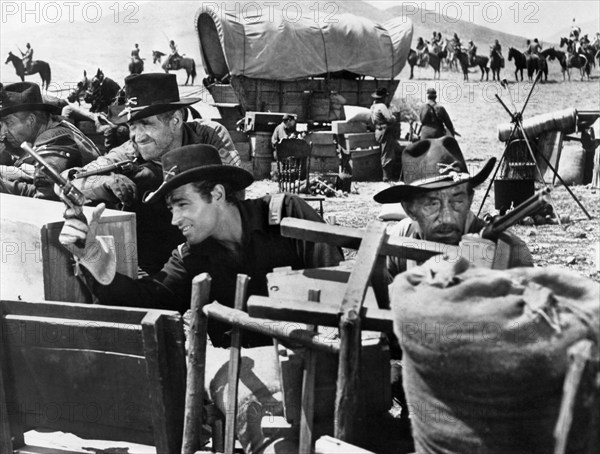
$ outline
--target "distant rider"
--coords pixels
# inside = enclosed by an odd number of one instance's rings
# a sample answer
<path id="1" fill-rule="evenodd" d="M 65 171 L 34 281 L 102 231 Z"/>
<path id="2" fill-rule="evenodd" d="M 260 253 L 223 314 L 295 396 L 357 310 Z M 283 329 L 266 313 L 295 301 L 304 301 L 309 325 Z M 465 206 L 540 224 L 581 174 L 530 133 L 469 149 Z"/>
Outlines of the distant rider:
<path id="1" fill-rule="evenodd" d="M 469 46 L 467 52 L 469 56 L 469 63 L 471 66 L 475 64 L 475 58 L 477 51 L 477 47 L 471 39 L 469 42 Z"/>
<path id="2" fill-rule="evenodd" d="M 167 57 L 167 67 L 171 68 L 172 69 L 178 69 L 181 56 L 178 52 L 178 49 L 174 41 L 175 40 L 170 40 L 169 46 L 171 50 L 171 54 Z"/>
<path id="3" fill-rule="evenodd" d="M 494 43 L 491 47 L 490 57 L 494 51 L 499 55 L 501 63 L 501 68 L 504 68 L 505 60 L 502 54 L 502 47 L 497 38 Z"/>
<path id="4" fill-rule="evenodd" d="M 33 49 L 30 44 L 31 43 L 27 43 L 26 46 L 26 51 L 24 52 L 20 51 L 22 55 L 22 61 L 27 74 L 28 73 L 29 73 L 31 69 L 31 65 L 33 57 Z"/>

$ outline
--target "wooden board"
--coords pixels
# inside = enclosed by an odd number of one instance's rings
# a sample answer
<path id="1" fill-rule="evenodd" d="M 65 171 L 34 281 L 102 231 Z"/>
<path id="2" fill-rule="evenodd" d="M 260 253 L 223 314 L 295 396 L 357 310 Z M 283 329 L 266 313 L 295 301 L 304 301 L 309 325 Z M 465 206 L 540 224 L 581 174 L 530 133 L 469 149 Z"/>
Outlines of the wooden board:
<path id="1" fill-rule="evenodd" d="M 8 409 L 9 425 L 15 448 L 23 445 L 23 427 L 44 427 L 73 433 L 84 438 L 127 441 L 155 445 L 159 452 L 177 452 L 181 445 L 185 367 L 183 330 L 181 316 L 177 312 L 55 303 L 8 302 L 0 301 L 0 334 L 3 340 L 0 353 L 4 400 L 0 405 Z M 152 337 L 143 334 L 142 327 L 156 334 Z"/>
<path id="2" fill-rule="evenodd" d="M 65 208 L 64 203 L 3 194 L 0 194 L 0 203 L 2 207 L 0 225 L 0 242 L 2 246 L 2 260 L 0 264 L 0 299 L 43 300 L 78 302 L 89 302 L 89 295 L 82 282 L 73 275 L 73 260 L 71 254 L 62 247 L 58 241 L 58 237 L 63 224 L 63 215 Z M 98 225 L 98 235 L 114 235 L 117 260 L 117 272 L 133 277 L 137 277 L 137 245 L 134 213 L 112 210 L 105 210 Z M 91 217 L 92 207 L 84 207 L 84 213 L 88 219 Z"/>
<path id="3" fill-rule="evenodd" d="M 346 150 L 355 150 L 359 148 L 366 149 L 379 146 L 379 143 L 375 140 L 375 136 L 374 132 L 366 132 L 362 133 L 352 133 L 344 135 L 346 143 Z"/>

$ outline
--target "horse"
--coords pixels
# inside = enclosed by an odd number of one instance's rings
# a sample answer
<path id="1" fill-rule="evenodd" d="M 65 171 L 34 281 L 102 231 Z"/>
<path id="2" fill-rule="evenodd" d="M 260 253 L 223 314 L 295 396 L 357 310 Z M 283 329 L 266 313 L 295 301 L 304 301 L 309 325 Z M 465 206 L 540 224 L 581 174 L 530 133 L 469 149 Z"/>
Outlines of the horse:
<path id="1" fill-rule="evenodd" d="M 500 53 L 496 49 L 492 48 L 490 54 L 490 68 L 492 71 L 494 81 L 496 80 L 500 81 L 501 80 L 500 76 L 500 72 L 502 67 L 502 57 Z"/>
<path id="2" fill-rule="evenodd" d="M 128 66 L 129 72 L 131 74 L 140 74 L 143 72 L 144 68 L 144 62 L 142 59 L 138 58 L 132 58 Z"/>
<path id="3" fill-rule="evenodd" d="M 184 85 L 187 85 L 191 75 L 191 84 L 193 85 L 196 74 L 197 76 L 195 61 L 191 58 L 186 57 L 182 57 L 177 60 L 177 67 L 173 67 L 172 63 L 167 59 L 161 66 L 167 74 L 170 70 L 176 70 L 185 69 L 186 71 L 187 77 Z"/>
<path id="4" fill-rule="evenodd" d="M 91 104 L 90 111 L 95 113 L 100 112 L 106 112 L 109 106 L 115 104 L 121 91 L 120 85 L 113 80 L 105 76 L 99 67 L 96 75 L 92 79 L 85 96 L 84 101 Z"/>
<path id="5" fill-rule="evenodd" d="M 442 51 L 437 55 L 441 57 L 443 62 L 445 62 L 446 66 L 449 70 L 458 70 L 458 65 L 456 57 L 455 48 L 455 44 L 453 40 L 446 38 L 443 46 L 442 47 Z"/>
<path id="6" fill-rule="evenodd" d="M 153 65 L 154 64 L 161 63 L 162 59 L 162 57 L 166 55 L 166 54 L 160 51 L 152 50 Z"/>
<path id="7" fill-rule="evenodd" d="M 566 69 L 570 81 L 570 68 L 579 68 L 582 81 L 586 74 L 589 81 L 590 78 L 591 64 L 595 57 L 581 48 L 578 53 L 576 47 L 576 42 L 570 39 L 563 37 L 561 37 L 559 48 L 566 45 L 567 51 L 565 59 Z"/>
<path id="8" fill-rule="evenodd" d="M 48 90 L 51 79 L 51 72 L 50 65 L 46 62 L 42 60 L 35 60 L 31 62 L 30 69 L 27 73 L 22 61 L 22 59 L 10 52 L 5 62 L 6 65 L 11 61 L 15 69 L 16 73 L 20 78 L 23 83 L 25 80 L 25 75 L 31 75 L 39 73 L 42 81 L 41 85 L 42 89 Z"/>
<path id="9" fill-rule="evenodd" d="M 87 76 L 87 72 L 84 70 L 84 76 L 82 80 L 78 82 L 76 87 L 68 94 L 67 99 L 68 102 L 71 103 L 77 102 L 80 107 L 81 104 L 81 100 L 83 100 L 85 96 L 86 92 L 90 86 L 90 80 Z"/>
<path id="10" fill-rule="evenodd" d="M 518 50 L 510 46 L 508 56 L 508 61 L 512 61 L 514 58 L 515 68 L 515 78 L 517 82 L 519 81 L 518 76 L 519 71 L 521 75 L 521 81 L 523 81 L 523 71 L 527 66 L 527 61 L 525 55 Z"/>
<path id="11" fill-rule="evenodd" d="M 414 75 L 414 66 L 417 64 L 418 58 L 417 52 L 413 49 L 410 49 L 407 59 L 407 61 L 411 69 L 409 79 L 413 79 Z"/>
<path id="12" fill-rule="evenodd" d="M 489 61 L 488 57 L 476 55 L 475 56 L 472 61 L 470 59 L 467 53 L 463 52 L 462 49 L 456 49 L 456 57 L 460 63 L 461 67 L 463 73 L 464 81 L 468 81 L 468 68 L 478 66 L 481 71 L 481 76 L 480 81 L 483 81 L 483 76 L 486 75 L 486 81 L 489 80 L 489 69 L 487 66 L 488 61 Z"/>

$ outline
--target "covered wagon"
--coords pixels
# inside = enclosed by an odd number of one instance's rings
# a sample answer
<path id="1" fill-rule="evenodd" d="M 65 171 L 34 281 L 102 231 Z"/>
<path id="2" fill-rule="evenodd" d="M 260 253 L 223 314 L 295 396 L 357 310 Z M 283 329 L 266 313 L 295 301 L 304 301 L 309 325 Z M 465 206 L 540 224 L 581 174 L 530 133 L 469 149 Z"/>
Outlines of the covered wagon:
<path id="1" fill-rule="evenodd" d="M 250 9 L 246 11 L 218 9 L 215 3 L 202 4 L 196 16 L 196 25 L 203 64 L 207 77 L 204 81 L 224 120 L 236 113 L 243 115 L 248 111 L 294 113 L 302 121 L 329 121 L 343 119 L 343 104 L 369 106 L 372 102 L 370 94 L 382 86 L 394 93 L 399 82 L 396 78 L 404 66 L 408 56 L 413 32 L 412 21 L 403 17 L 394 18 L 382 24 L 349 14 L 315 14 L 314 10 L 298 11 L 299 15 L 293 15 L 277 7 Z"/>

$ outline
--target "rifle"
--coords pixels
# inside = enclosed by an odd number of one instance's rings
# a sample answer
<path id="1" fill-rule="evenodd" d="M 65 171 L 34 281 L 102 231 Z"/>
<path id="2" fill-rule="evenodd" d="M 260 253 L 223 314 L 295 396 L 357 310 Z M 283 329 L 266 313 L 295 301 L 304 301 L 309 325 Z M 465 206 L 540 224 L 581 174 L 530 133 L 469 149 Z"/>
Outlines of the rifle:
<path id="1" fill-rule="evenodd" d="M 76 218 L 87 224 L 87 220 L 83 212 L 83 206 L 86 201 L 84 194 L 69 181 L 60 175 L 60 173 L 46 162 L 27 142 L 23 142 L 20 147 L 24 150 L 42 166 L 44 172 L 60 189 L 59 197 L 67 206 L 73 210 Z M 85 248 L 85 241 L 78 240 L 75 244 L 81 248 Z"/>
<path id="2" fill-rule="evenodd" d="M 70 180 L 88 177 L 91 176 L 115 172 L 123 174 L 128 174 L 134 172 L 137 167 L 135 160 L 126 160 L 95 169 L 84 171 L 69 173 L 69 178 Z"/>
<path id="3" fill-rule="evenodd" d="M 490 217 L 487 224 L 483 229 L 480 234 L 482 238 L 489 239 L 495 241 L 503 231 L 516 224 L 528 216 L 534 213 L 547 204 L 550 204 L 551 199 L 549 195 L 552 190 L 548 187 L 539 190 L 532 196 L 507 213 L 501 216 Z"/>

